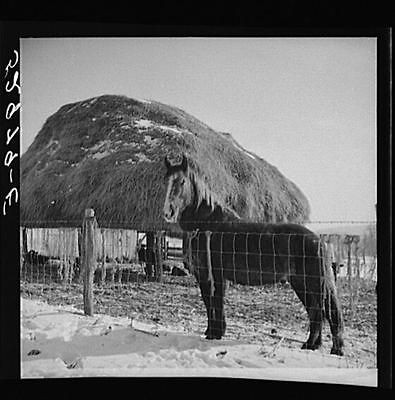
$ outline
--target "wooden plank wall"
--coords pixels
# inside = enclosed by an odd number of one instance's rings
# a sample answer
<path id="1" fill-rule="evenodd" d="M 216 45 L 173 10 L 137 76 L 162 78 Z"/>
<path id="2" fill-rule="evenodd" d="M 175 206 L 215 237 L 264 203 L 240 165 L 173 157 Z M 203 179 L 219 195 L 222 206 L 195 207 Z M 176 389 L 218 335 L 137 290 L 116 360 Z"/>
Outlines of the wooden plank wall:
<path id="1" fill-rule="evenodd" d="M 54 258 L 59 258 L 61 259 L 68 258 L 72 259 L 80 256 L 79 252 L 78 239 L 80 228 L 26 228 L 27 240 L 27 251 L 33 250 L 42 255 Z"/>
<path id="2" fill-rule="evenodd" d="M 79 243 L 79 239 L 81 232 L 81 228 L 26 228 L 27 242 L 27 251 L 33 250 L 45 256 L 62 259 L 67 258 L 72 259 L 80 256 Z M 104 241 L 104 255 L 112 260 L 116 259 L 120 260 L 124 257 L 133 260 L 137 259 L 136 249 L 137 243 L 137 231 L 120 229 L 98 229 L 96 233 L 97 247 L 97 256 L 98 260 L 103 260 L 103 239 Z M 20 227 L 20 233 L 21 247 L 23 240 L 23 227 Z"/>
<path id="3" fill-rule="evenodd" d="M 137 258 L 136 248 L 137 244 L 137 231 L 121 229 L 109 229 L 103 228 L 97 231 L 97 243 L 98 259 L 103 260 L 103 246 L 104 248 L 104 256 L 112 260 L 116 259 L 120 260 L 124 257 L 130 260 L 136 260 Z M 104 241 L 104 247 L 103 244 L 103 239 Z"/>

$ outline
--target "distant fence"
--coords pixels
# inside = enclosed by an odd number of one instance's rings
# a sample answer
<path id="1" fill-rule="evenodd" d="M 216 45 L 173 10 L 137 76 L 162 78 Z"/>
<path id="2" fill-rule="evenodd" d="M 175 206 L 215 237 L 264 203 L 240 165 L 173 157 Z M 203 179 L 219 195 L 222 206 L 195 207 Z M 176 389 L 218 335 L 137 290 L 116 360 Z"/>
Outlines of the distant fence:
<path id="1" fill-rule="evenodd" d="M 325 234 L 321 234 L 320 239 L 325 244 L 328 258 L 330 262 L 336 263 L 337 272 L 337 276 L 342 277 L 347 276 L 374 280 L 372 281 L 377 281 L 377 257 L 375 243 L 375 237 L 373 238 L 373 234 L 367 234 L 369 237 L 357 235 Z"/>

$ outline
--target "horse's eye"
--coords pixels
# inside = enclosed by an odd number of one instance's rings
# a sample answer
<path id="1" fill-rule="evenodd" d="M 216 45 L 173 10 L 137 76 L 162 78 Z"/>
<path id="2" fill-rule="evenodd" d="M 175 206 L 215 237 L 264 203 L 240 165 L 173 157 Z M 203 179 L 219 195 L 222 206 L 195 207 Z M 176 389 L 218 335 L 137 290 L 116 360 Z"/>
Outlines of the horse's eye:
<path id="1" fill-rule="evenodd" d="M 185 179 L 181 180 L 180 186 L 181 185 L 182 187 L 185 183 Z"/>

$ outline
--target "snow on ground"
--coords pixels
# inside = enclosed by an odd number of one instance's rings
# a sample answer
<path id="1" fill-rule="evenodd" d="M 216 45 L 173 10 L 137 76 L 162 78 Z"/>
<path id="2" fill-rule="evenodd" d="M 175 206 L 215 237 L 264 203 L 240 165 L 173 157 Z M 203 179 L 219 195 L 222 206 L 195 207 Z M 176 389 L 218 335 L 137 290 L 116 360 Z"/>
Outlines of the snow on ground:
<path id="1" fill-rule="evenodd" d="M 21 378 L 58 377 L 114 376 L 207 376 L 299 381 L 377 386 L 377 369 L 348 368 L 347 361 L 341 357 L 308 351 L 281 348 L 281 341 L 275 346 L 263 346 L 233 341 L 209 341 L 199 336 L 186 334 L 182 328 L 144 323 L 135 316 L 131 319 L 96 314 L 91 317 L 84 316 L 81 311 L 71 306 L 52 306 L 36 300 L 21 299 Z"/>

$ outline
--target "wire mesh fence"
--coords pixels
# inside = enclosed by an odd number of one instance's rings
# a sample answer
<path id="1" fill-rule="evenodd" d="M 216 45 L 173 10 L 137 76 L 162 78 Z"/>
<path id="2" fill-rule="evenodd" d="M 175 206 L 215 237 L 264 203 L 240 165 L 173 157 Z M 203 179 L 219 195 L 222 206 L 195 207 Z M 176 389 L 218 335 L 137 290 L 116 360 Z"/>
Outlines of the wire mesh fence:
<path id="1" fill-rule="evenodd" d="M 377 255 L 375 251 L 375 235 L 371 232 L 364 236 L 356 235 L 334 234 L 317 236 L 306 234 L 270 232 L 188 232 L 162 232 L 160 244 L 162 264 L 161 281 L 150 277 L 148 263 L 154 270 L 157 258 L 146 234 L 137 230 L 98 230 L 97 236 L 97 253 L 93 292 L 96 312 L 118 316 L 127 316 L 182 329 L 190 333 L 210 335 L 210 329 L 224 331 L 222 337 L 246 342 L 279 343 L 297 348 L 306 342 L 312 324 L 323 325 L 322 335 L 317 329 L 310 341 L 310 348 L 322 343 L 323 352 L 329 352 L 332 345 L 333 328 L 322 319 L 328 311 L 332 320 L 338 318 L 333 313 L 333 304 L 329 302 L 329 309 L 325 311 L 325 293 L 323 286 L 327 279 L 334 281 L 334 290 L 344 321 L 345 354 L 355 365 L 376 366 L 376 301 Z M 81 228 L 27 228 L 21 227 L 21 295 L 45 300 L 53 304 L 71 304 L 83 310 L 81 264 Z"/>

